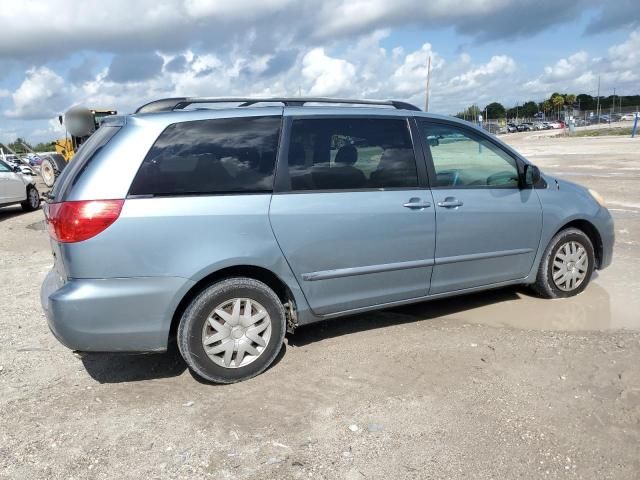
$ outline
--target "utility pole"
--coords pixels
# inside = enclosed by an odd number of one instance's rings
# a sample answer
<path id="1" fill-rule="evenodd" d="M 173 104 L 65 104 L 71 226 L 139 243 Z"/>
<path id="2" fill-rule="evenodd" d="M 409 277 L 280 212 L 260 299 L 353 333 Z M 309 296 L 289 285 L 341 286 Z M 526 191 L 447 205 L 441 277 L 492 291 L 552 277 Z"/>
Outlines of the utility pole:
<path id="1" fill-rule="evenodd" d="M 427 69 L 426 91 L 425 112 L 429 111 L 430 84 L 431 70 L 431 56 L 430 54 L 428 58 Z"/>
<path id="2" fill-rule="evenodd" d="M 598 119 L 598 125 L 600 122 L 600 115 L 599 111 L 600 107 L 600 74 L 598 77 L 597 100 L 596 114 Z"/>
<path id="3" fill-rule="evenodd" d="M 616 97 L 616 88 L 613 88 L 613 95 L 612 104 L 613 108 L 611 112 L 610 111 L 609 122 L 610 124 L 611 120 L 611 115 L 615 113 Z"/>
<path id="4" fill-rule="evenodd" d="M 621 114 L 622 114 L 622 100 L 624 95 L 621 95 L 617 97 L 618 103 L 618 113 Z"/>

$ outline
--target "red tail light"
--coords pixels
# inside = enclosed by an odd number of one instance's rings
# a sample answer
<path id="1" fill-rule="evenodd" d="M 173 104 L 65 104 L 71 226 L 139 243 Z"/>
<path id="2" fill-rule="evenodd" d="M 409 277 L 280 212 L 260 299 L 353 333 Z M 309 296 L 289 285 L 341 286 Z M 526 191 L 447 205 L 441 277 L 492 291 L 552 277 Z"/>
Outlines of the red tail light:
<path id="1" fill-rule="evenodd" d="M 45 209 L 49 232 L 55 240 L 66 243 L 80 242 L 93 237 L 103 231 L 118 219 L 125 200 L 93 200 L 91 201 L 76 201 L 48 204 Z"/>

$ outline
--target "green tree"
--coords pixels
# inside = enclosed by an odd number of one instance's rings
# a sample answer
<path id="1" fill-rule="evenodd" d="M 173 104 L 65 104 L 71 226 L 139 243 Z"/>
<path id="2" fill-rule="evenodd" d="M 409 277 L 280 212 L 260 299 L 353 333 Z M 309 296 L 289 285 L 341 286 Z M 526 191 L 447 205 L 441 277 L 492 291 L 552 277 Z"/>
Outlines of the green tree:
<path id="1" fill-rule="evenodd" d="M 493 103 L 488 104 L 485 108 L 487 119 L 500 119 L 505 117 L 506 113 L 505 107 L 501 103 L 495 102 L 491 102 Z"/>
<path id="2" fill-rule="evenodd" d="M 579 94 L 576 98 L 580 106 L 581 111 L 582 110 L 590 110 L 595 108 L 596 104 L 596 99 L 590 95 L 584 94 Z"/>
<path id="3" fill-rule="evenodd" d="M 520 108 L 520 114 L 521 116 L 530 118 L 534 116 L 539 110 L 538 104 L 536 102 L 532 101 L 526 101 Z"/>
<path id="4" fill-rule="evenodd" d="M 48 152 L 55 151 L 55 147 L 53 142 L 44 142 L 36 144 L 33 150 L 37 152 Z"/>
<path id="5" fill-rule="evenodd" d="M 7 144 L 7 148 L 8 147 L 12 150 L 17 153 L 27 153 L 29 149 L 25 148 L 25 144 L 30 148 L 32 147 L 31 146 L 24 138 L 18 137 L 15 141 Z"/>
<path id="6" fill-rule="evenodd" d="M 551 105 L 552 105 L 556 112 L 558 117 L 559 117 L 559 112 L 561 107 L 565 104 L 565 100 L 563 96 L 557 93 L 555 93 L 551 96 L 550 101 Z"/>
<path id="7" fill-rule="evenodd" d="M 576 95 L 572 94 L 567 94 L 565 97 L 565 103 L 569 106 L 573 106 L 576 102 Z"/>
<path id="8" fill-rule="evenodd" d="M 478 118 L 478 115 L 482 113 L 477 105 L 471 105 L 463 111 L 456 114 L 456 117 L 474 122 L 476 122 Z"/>

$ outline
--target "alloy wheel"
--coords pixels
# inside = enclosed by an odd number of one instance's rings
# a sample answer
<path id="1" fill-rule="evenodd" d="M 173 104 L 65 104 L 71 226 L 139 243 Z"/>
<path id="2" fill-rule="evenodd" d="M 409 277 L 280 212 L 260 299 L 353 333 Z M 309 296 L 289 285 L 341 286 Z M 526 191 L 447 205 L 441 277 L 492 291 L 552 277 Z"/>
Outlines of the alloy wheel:
<path id="1" fill-rule="evenodd" d="M 215 308 L 208 317 L 203 327 L 202 336 L 202 343 L 205 351 L 210 359 L 218 365 L 227 368 L 237 368 L 245 366 L 256 360 L 264 351 L 269 342 L 271 335 L 271 319 L 266 309 L 260 304 L 254 300 L 246 298 L 233 298 L 222 303 Z"/>
<path id="2" fill-rule="evenodd" d="M 39 196 L 39 192 L 34 188 L 30 188 L 28 196 L 29 196 L 29 202 L 30 206 L 34 209 L 38 208 L 40 200 Z"/>
<path id="3" fill-rule="evenodd" d="M 553 260 L 552 275 L 553 281 L 559 289 L 568 292 L 577 289 L 585 280 L 589 265 L 589 260 L 587 252 L 583 245 L 576 241 L 572 240 L 561 245 L 557 250 Z"/>

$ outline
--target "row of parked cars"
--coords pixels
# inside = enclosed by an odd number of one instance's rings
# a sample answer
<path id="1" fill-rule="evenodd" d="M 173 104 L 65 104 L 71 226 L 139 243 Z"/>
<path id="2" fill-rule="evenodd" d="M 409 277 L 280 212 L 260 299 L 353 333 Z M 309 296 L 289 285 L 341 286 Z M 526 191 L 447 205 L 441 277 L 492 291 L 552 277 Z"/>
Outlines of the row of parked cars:
<path id="1" fill-rule="evenodd" d="M 485 125 L 485 129 L 494 134 L 499 134 L 520 132 L 540 130 L 560 129 L 565 128 L 566 123 L 560 119 L 556 121 L 540 121 L 516 123 L 512 122 L 503 127 L 493 124 L 489 124 Z M 640 112 L 633 112 L 631 113 L 621 114 L 617 113 L 592 116 L 585 119 L 581 118 L 575 118 L 574 122 L 576 126 L 583 126 L 599 124 L 608 124 L 614 122 L 634 120 L 636 117 L 640 118 Z"/>
<path id="2" fill-rule="evenodd" d="M 589 125 L 607 123 L 623 121 L 629 121 L 633 120 L 637 117 L 640 118 L 640 112 L 633 112 L 631 113 L 622 114 L 618 113 L 608 114 L 603 114 L 590 117 L 584 122 L 583 120 L 583 124 Z"/>
<path id="3" fill-rule="evenodd" d="M 565 127 L 565 123 L 562 121 L 547 121 L 543 122 L 523 122 L 519 124 L 512 123 L 508 123 L 506 127 L 506 132 L 509 133 L 529 131 L 539 130 L 560 129 Z"/>

